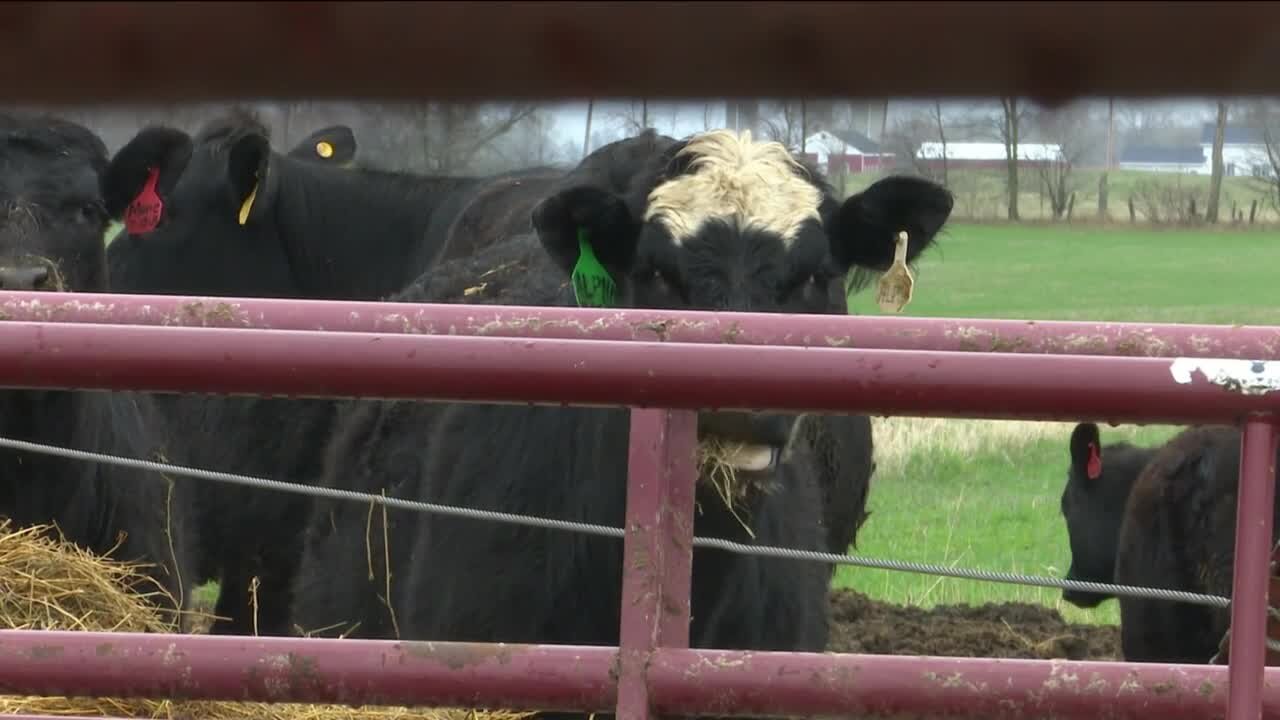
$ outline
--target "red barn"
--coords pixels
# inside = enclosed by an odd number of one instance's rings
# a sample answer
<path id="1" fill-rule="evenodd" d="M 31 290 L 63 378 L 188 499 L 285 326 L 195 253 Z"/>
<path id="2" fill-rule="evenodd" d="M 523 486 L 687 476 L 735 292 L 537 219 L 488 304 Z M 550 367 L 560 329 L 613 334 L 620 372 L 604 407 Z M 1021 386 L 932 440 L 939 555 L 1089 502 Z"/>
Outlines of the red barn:
<path id="1" fill-rule="evenodd" d="M 852 130 L 823 130 L 809 136 L 805 142 L 805 157 L 828 175 L 843 173 L 859 173 L 879 170 L 892 164 L 893 154 L 885 151 L 879 144 L 862 134 Z"/>

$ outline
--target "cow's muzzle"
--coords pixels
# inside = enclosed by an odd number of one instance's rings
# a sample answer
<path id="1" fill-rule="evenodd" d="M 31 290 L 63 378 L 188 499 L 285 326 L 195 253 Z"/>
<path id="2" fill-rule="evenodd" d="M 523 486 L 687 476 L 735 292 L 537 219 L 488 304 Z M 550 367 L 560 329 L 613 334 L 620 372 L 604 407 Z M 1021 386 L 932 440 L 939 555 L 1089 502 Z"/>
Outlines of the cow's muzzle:
<path id="1" fill-rule="evenodd" d="M 709 411 L 698 414 L 698 440 L 705 446 L 714 442 L 718 462 L 729 466 L 740 472 L 768 472 L 775 468 L 780 460 L 789 436 L 792 420 L 786 417 L 762 413 L 730 411 Z"/>

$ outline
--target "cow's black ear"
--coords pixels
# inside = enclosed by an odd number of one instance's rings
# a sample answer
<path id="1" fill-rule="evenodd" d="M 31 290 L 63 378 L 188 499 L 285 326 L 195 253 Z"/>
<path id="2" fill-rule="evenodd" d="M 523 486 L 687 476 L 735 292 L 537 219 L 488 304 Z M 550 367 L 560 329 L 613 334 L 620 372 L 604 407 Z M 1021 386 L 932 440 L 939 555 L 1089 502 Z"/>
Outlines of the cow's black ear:
<path id="1" fill-rule="evenodd" d="M 616 283 L 629 273 L 634 263 L 639 235 L 640 225 L 621 198 L 605 190 L 589 186 L 580 186 L 561 191 L 541 201 L 532 211 L 532 223 L 542 245 L 558 266 L 567 273 L 572 273 L 580 258 L 580 241 L 587 242 L 595 257 Z"/>
<path id="2" fill-rule="evenodd" d="M 123 220 L 130 233 L 144 235 L 154 229 L 164 217 L 164 201 L 182 174 L 191 155 L 192 140 L 185 132 L 171 128 L 154 126 L 143 129 L 114 155 L 101 179 L 101 187 L 106 211 L 112 219 Z"/>
<path id="3" fill-rule="evenodd" d="M 1087 478 L 1091 480 L 1099 478 L 1102 471 L 1102 449 L 1098 426 L 1093 423 L 1079 423 L 1073 431 L 1070 441 L 1070 451 L 1072 471 L 1074 476 Z"/>
<path id="4" fill-rule="evenodd" d="M 358 147 L 353 130 L 347 125 L 334 125 L 316 131 L 309 135 L 289 152 L 291 158 L 315 161 L 343 167 L 349 166 L 353 163 Z"/>
<path id="5" fill-rule="evenodd" d="M 911 263 L 927 248 L 931 246 L 952 212 L 953 196 L 945 187 L 925 179 L 906 176 L 894 176 L 880 180 L 861 192 L 846 199 L 827 220 L 830 251 L 841 272 L 846 272 L 854 267 L 872 271 L 886 271 L 893 263 L 898 233 L 905 230 L 908 234 L 907 262 Z"/>
<path id="6" fill-rule="evenodd" d="M 257 132 L 244 135 L 232 145 L 227 159 L 228 183 L 233 207 L 239 225 L 246 225 L 260 220 L 270 214 L 275 198 L 275 190 L 278 186 L 269 138 Z"/>

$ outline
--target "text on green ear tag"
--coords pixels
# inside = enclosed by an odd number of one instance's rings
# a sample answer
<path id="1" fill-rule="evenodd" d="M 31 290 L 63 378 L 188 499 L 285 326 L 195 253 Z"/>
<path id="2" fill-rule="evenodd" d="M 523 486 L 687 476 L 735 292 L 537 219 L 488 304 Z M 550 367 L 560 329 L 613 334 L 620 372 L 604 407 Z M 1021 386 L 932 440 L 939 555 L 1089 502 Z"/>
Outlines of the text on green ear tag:
<path id="1" fill-rule="evenodd" d="M 616 286 L 609 274 L 596 257 L 587 237 L 587 229 L 578 229 L 579 256 L 571 275 L 576 301 L 579 306 L 588 307 L 609 307 L 615 302 Z"/>

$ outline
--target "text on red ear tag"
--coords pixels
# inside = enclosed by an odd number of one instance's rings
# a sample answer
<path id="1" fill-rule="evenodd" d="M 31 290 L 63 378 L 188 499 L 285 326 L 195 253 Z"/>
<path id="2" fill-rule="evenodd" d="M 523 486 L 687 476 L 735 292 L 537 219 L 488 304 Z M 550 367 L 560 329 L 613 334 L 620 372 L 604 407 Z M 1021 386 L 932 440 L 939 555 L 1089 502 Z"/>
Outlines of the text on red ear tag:
<path id="1" fill-rule="evenodd" d="M 147 179 L 142 189 L 126 209 L 125 214 L 125 224 L 127 232 L 132 235 L 139 235 L 151 232 L 157 227 L 163 212 L 163 203 L 156 190 L 159 172 L 157 168 L 149 168 Z"/>
<path id="2" fill-rule="evenodd" d="M 1089 479 L 1094 480 L 1101 476 L 1102 468 L 1102 464 L 1098 449 L 1094 443 L 1089 443 L 1089 457 L 1086 470 Z"/>

